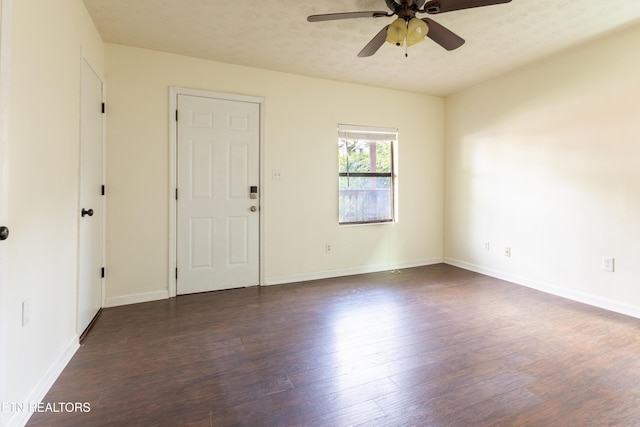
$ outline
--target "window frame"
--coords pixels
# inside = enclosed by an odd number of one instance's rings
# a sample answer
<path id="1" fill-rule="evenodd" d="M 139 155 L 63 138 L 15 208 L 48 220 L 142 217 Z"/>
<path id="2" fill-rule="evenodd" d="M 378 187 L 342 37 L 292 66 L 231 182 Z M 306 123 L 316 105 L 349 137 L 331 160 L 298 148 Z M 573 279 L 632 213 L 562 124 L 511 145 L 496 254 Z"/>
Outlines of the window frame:
<path id="1" fill-rule="evenodd" d="M 387 224 L 397 222 L 397 165 L 396 163 L 398 139 L 398 128 L 393 128 L 338 124 L 338 149 L 340 149 L 340 140 L 359 140 L 371 142 L 376 141 L 389 143 L 389 172 L 340 172 L 340 163 L 338 163 L 338 225 L 345 226 L 375 224 Z M 389 209 L 390 213 L 389 218 L 373 220 L 342 221 L 342 216 L 340 198 L 340 178 L 356 178 L 360 177 L 367 178 L 389 178 L 390 182 L 390 186 Z M 340 151 L 338 157 L 340 160 Z"/>

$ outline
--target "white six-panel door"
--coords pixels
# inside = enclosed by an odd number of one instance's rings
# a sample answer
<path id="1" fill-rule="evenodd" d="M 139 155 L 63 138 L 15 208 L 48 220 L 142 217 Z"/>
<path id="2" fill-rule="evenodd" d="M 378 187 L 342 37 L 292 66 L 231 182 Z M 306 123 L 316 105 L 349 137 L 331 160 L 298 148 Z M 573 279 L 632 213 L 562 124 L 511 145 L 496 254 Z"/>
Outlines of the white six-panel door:
<path id="1" fill-rule="evenodd" d="M 251 189 L 259 190 L 259 105 L 253 103 L 179 94 L 177 100 L 178 112 L 177 135 L 177 294 L 184 294 L 257 285 L 259 281 L 259 191 L 252 198 Z"/>
<path id="2" fill-rule="evenodd" d="M 87 328 L 102 306 L 102 271 L 104 254 L 103 219 L 103 198 L 102 194 L 103 174 L 103 128 L 102 99 L 103 84 L 101 79 L 84 59 L 82 65 L 81 108 L 80 178 L 80 189 L 78 283 L 78 309 L 77 328 L 79 335 Z"/>

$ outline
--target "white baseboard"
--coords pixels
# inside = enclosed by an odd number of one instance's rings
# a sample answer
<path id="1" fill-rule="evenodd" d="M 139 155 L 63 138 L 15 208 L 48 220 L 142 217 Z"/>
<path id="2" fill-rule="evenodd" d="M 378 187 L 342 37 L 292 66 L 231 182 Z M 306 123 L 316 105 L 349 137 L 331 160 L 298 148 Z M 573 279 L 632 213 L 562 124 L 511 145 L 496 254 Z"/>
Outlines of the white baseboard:
<path id="1" fill-rule="evenodd" d="M 443 258 L 433 258 L 407 262 L 391 264 L 373 265 L 314 272 L 283 276 L 269 277 L 262 282 L 262 285 L 274 285 L 307 281 L 369 273 L 436 264 L 444 262 Z M 105 302 L 105 307 L 113 307 L 152 301 L 166 299 L 170 298 L 167 290 L 153 292 L 130 294 L 107 298 Z"/>
<path id="2" fill-rule="evenodd" d="M 54 362 L 45 373 L 32 390 L 24 401 L 24 403 L 37 403 L 41 402 L 60 375 L 80 346 L 78 336 L 76 334 L 66 346 Z M 28 421 L 33 414 L 33 411 L 26 411 L 22 412 L 17 412 L 8 420 L 7 427 L 23 427 Z"/>
<path id="3" fill-rule="evenodd" d="M 417 267 L 441 263 L 443 262 L 443 258 L 433 258 L 409 262 L 390 264 L 386 264 L 372 265 L 340 269 L 321 271 L 283 276 L 268 277 L 264 280 L 263 285 L 275 285 L 308 281 L 363 274 L 400 269 Z"/>
<path id="4" fill-rule="evenodd" d="M 107 298 L 105 302 L 105 307 L 112 307 L 133 304 L 146 302 L 165 299 L 169 299 L 169 294 L 167 290 L 159 291 L 152 292 L 131 294 Z"/>
<path id="5" fill-rule="evenodd" d="M 540 282 L 524 277 L 515 275 L 497 270 L 455 259 L 451 258 L 445 258 L 444 263 L 468 270 L 507 281 L 554 295 L 614 312 L 637 318 L 640 318 L 640 307 L 631 306 L 615 301 L 580 292 L 569 289 Z"/>

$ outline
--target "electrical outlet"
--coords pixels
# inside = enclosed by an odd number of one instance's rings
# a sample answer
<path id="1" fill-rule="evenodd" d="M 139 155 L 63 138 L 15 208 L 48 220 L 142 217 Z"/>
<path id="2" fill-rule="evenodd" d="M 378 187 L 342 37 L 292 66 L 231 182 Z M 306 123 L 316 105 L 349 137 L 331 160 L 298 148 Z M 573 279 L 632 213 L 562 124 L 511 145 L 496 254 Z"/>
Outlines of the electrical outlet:
<path id="1" fill-rule="evenodd" d="M 326 253 L 331 253 L 332 251 L 332 244 L 330 243 L 326 243 L 325 250 L 326 248 Z"/>
<path id="2" fill-rule="evenodd" d="M 27 299 L 22 302 L 22 327 L 25 327 L 29 324 L 30 320 L 31 304 L 29 299 Z"/>
<path id="3" fill-rule="evenodd" d="M 511 257 L 511 248 L 509 247 L 505 247 L 504 252 L 505 257 Z"/>
<path id="4" fill-rule="evenodd" d="M 613 257 L 609 257 L 605 256 L 602 260 L 602 267 L 603 271 L 610 272 L 614 272 L 615 270 L 615 258 Z"/>
<path id="5" fill-rule="evenodd" d="M 491 251 L 490 250 L 490 242 L 488 241 L 484 243 L 484 250 L 487 252 Z"/>

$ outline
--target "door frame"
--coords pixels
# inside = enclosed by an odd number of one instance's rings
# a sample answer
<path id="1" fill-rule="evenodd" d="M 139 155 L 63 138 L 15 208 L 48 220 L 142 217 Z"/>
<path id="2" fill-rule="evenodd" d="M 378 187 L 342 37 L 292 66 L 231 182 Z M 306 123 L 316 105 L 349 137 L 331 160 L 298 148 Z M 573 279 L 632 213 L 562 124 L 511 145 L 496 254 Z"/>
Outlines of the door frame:
<path id="1" fill-rule="evenodd" d="M 170 298 L 177 296 L 177 282 L 175 273 L 177 266 L 177 205 L 175 196 L 177 187 L 177 125 L 176 116 L 178 95 L 187 95 L 224 100 L 258 104 L 259 108 L 259 184 L 260 203 L 259 218 L 258 276 L 259 287 L 264 283 L 264 253 L 265 241 L 264 237 L 265 211 L 265 196 L 264 185 L 266 181 L 264 176 L 265 170 L 265 99 L 261 97 L 233 94 L 178 87 L 169 87 L 169 183 L 168 200 L 169 218 L 168 261 L 168 292 Z"/>
<path id="2" fill-rule="evenodd" d="M 100 81 L 102 86 L 101 97 L 102 101 L 106 106 L 106 80 L 104 76 L 94 64 L 83 47 L 81 51 L 80 72 L 83 73 L 83 64 L 86 63 Z M 80 217 L 78 214 L 77 228 L 78 232 L 77 239 L 77 256 L 76 287 L 76 331 L 78 335 L 84 333 L 79 329 L 79 302 L 78 298 L 80 286 Z M 102 182 L 105 187 L 105 195 L 108 190 L 106 187 L 106 109 L 102 116 L 101 152 L 102 162 Z M 107 205 L 106 198 L 104 195 L 101 200 L 102 218 L 101 230 L 102 236 L 102 265 L 106 267 L 106 215 Z M 82 208 L 81 204 L 82 166 L 82 156 L 81 151 L 82 145 L 81 124 L 80 122 L 79 129 L 80 134 L 78 156 L 78 203 L 77 212 L 79 213 Z M 105 275 L 101 280 L 101 302 L 100 307 L 104 309 L 106 297 Z M 86 329 L 90 329 L 95 320 L 95 317 Z M 80 85 L 81 96 L 82 98 L 82 82 Z M 82 120 L 82 110 L 80 113 L 80 120 Z M 80 99 L 80 107 L 82 107 L 81 97 Z"/>

